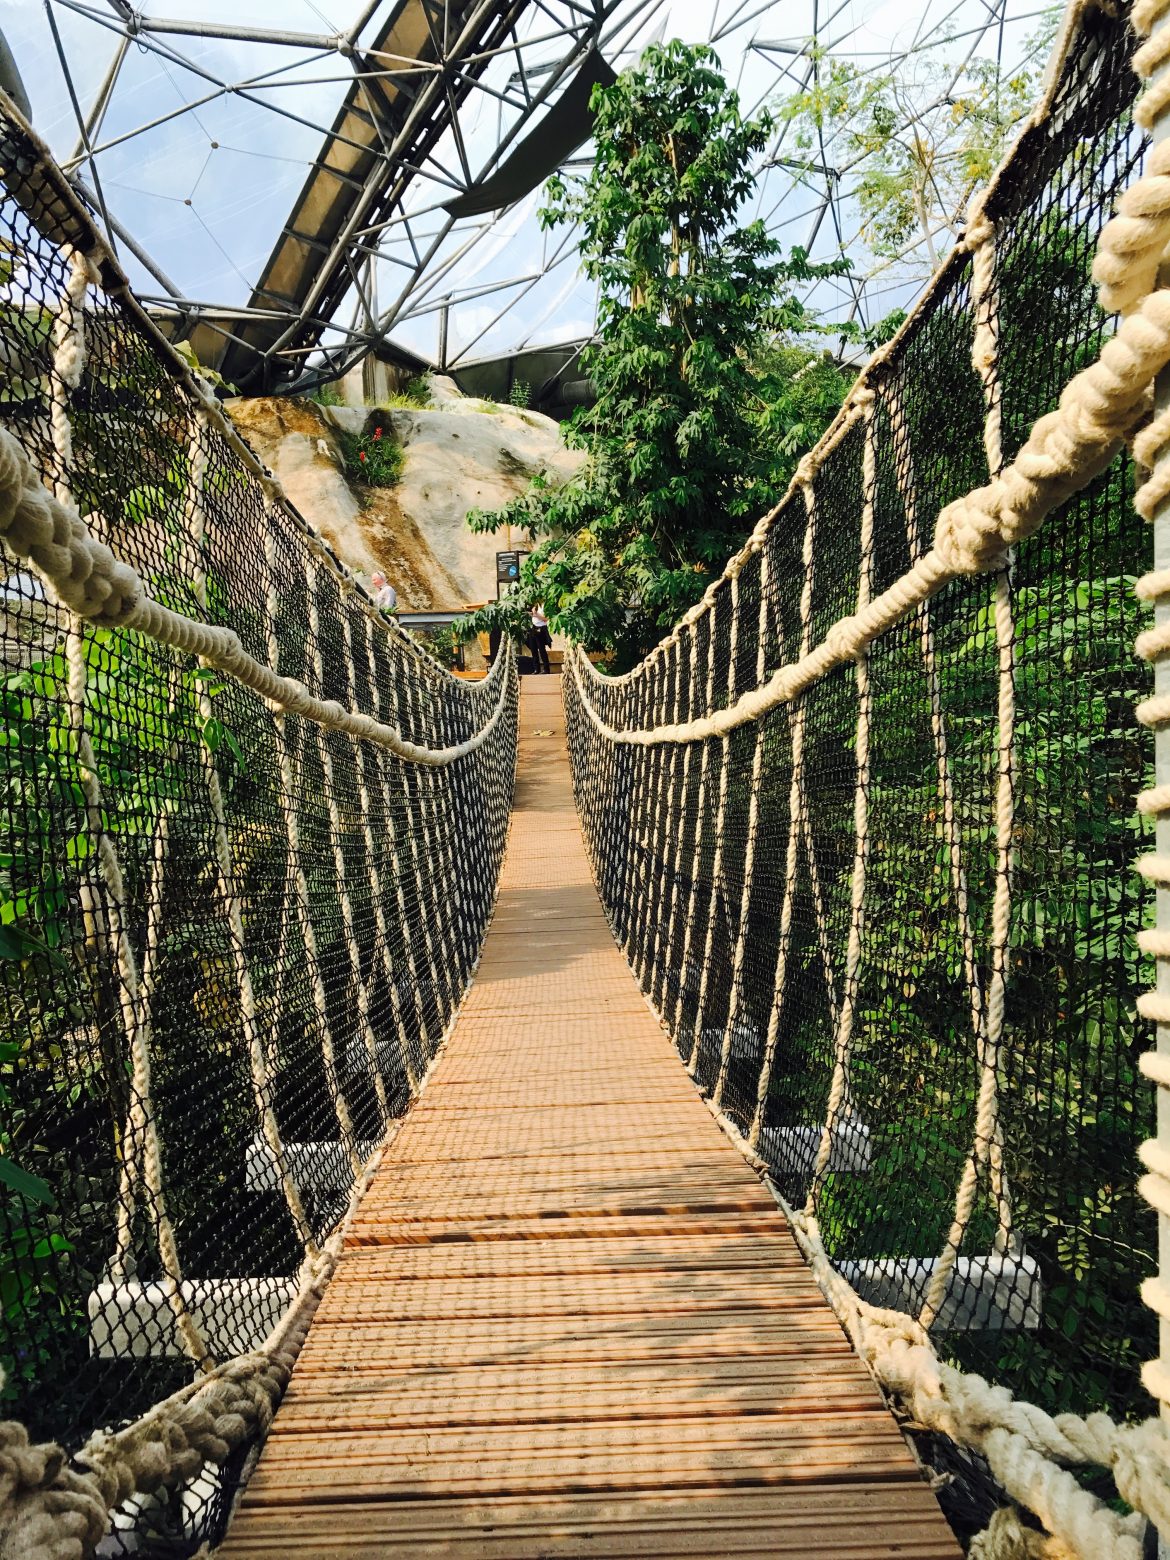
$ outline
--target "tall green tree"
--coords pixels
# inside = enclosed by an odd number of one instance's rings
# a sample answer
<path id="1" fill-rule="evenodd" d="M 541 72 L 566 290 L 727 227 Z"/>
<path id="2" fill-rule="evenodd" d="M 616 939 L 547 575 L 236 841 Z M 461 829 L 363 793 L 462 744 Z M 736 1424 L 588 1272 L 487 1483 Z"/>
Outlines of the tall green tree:
<path id="1" fill-rule="evenodd" d="M 637 66 L 594 95 L 596 158 L 587 177 L 550 180 L 542 223 L 578 225 L 582 269 L 599 287 L 598 335 L 582 362 L 596 390 L 596 403 L 577 412 L 566 428 L 567 443 L 587 452 L 581 471 L 560 489 L 539 484 L 504 510 L 468 516 L 474 530 L 524 526 L 537 541 L 520 586 L 524 600 L 544 599 L 555 627 L 594 648 L 615 650 L 619 665 L 635 659 L 694 601 L 782 489 L 798 459 L 840 403 L 847 380 L 817 352 L 778 353 L 770 347 L 815 327 L 792 292 L 795 285 L 844 270 L 844 262 L 814 266 L 800 249 L 785 258 L 760 221 L 738 221 L 753 186 L 753 165 L 774 128 L 769 114 L 745 120 L 710 48 L 674 42 L 648 49 Z"/>

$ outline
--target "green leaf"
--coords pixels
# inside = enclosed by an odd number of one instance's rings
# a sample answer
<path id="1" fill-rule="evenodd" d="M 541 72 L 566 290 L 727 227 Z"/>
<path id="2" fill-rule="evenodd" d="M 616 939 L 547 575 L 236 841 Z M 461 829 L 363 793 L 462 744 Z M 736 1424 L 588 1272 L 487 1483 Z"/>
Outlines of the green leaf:
<path id="1" fill-rule="evenodd" d="M 39 1177 L 22 1169 L 6 1156 L 0 1154 L 0 1186 L 5 1186 L 28 1200 L 52 1207 L 56 1207 L 56 1200 L 48 1185 Z"/>

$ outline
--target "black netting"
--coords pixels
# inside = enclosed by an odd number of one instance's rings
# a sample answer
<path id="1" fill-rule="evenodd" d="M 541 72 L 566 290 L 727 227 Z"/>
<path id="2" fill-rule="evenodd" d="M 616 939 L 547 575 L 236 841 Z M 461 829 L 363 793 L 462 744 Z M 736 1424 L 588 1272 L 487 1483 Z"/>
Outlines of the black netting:
<path id="1" fill-rule="evenodd" d="M 94 233 L 66 187 L 15 124 L 0 120 L 0 423 L 22 443 L 37 473 L 66 487 L 93 532 L 138 571 L 151 595 L 181 613 L 234 629 L 250 656 L 434 749 L 479 734 L 502 699 L 503 717 L 475 750 L 439 768 L 404 762 L 385 747 L 274 712 L 242 685 L 133 631 L 88 627 L 54 604 L 35 572 L 3 561 L 0 589 L 0 1003 L 0 1358 L 5 1376 L 0 1413 L 74 1450 L 95 1431 L 127 1423 L 194 1375 L 164 1284 L 158 1225 L 173 1228 L 187 1312 L 217 1360 L 259 1345 L 289 1304 L 309 1239 L 320 1243 L 345 1212 L 360 1162 L 406 1108 L 468 982 L 492 906 L 511 800 L 516 736 L 515 676 L 508 661 L 487 684 L 455 682 L 358 594 L 292 511 L 273 501 L 216 418 L 201 415 L 180 370 L 106 265 L 84 308 L 85 364 L 75 389 L 53 369 L 73 247 L 90 251 Z M 222 1522 L 246 1447 L 219 1470 L 120 1512 L 103 1552 L 189 1553 Z M 280 1137 L 295 1194 L 290 1204 L 264 1123 Z M 161 1174 L 148 1167 L 150 1129 L 157 1133 Z"/>
<path id="2" fill-rule="evenodd" d="M 956 1190 L 972 1152 L 981 1034 L 993 978 L 1000 675 L 994 574 L 954 581 L 880 637 L 868 652 L 865 921 L 854 980 L 847 978 L 855 860 L 859 690 L 853 664 L 831 669 L 795 700 L 718 738 L 647 746 L 614 743 L 597 726 L 647 727 L 716 711 L 816 645 L 857 605 L 865 502 L 864 424 L 859 418 L 814 473 L 811 508 L 798 487 L 738 576 L 720 583 L 710 608 L 625 679 L 566 679 L 575 786 L 600 889 L 618 936 L 698 1081 L 769 1161 L 782 1194 L 802 1206 L 813 1185 L 845 1006 L 852 1012 L 851 1047 L 817 1204 L 827 1252 L 866 1298 L 917 1312 L 954 1215 Z M 1130 465 L 1122 457 L 1019 548 L 1010 582 L 1015 713 L 1012 895 L 1004 1029 L 997 1057 L 1000 1127 L 969 1223 L 933 1332 L 942 1353 L 1052 1411 L 1105 1409 L 1122 1419 L 1149 1413 L 1137 1366 L 1156 1349 L 1155 1324 L 1137 1289 L 1155 1267 L 1155 1218 L 1135 1194 L 1138 1143 L 1153 1129 L 1152 1093 L 1136 1069 L 1148 1037 L 1135 1014 L 1142 898 L 1132 864 L 1142 843 L 1134 806 L 1149 761 L 1133 715 L 1145 681 L 1131 650 L 1141 623 L 1131 584 L 1150 548 L 1133 508 Z M 1101 230 L 1145 150 L 1129 119 L 1135 87 L 1126 22 L 1090 9 L 1047 120 L 1029 133 L 987 209 L 996 226 L 995 329 L 1006 461 L 1114 329 L 1097 305 L 1089 268 Z M 929 548 L 940 507 L 988 481 L 984 389 L 971 363 L 974 331 L 970 262 L 958 253 L 888 359 L 874 371 L 871 595 L 887 589 Z M 950 1457 L 969 1494 L 952 1500 L 960 1525 L 980 1526 L 991 1508 L 977 1460 Z"/>

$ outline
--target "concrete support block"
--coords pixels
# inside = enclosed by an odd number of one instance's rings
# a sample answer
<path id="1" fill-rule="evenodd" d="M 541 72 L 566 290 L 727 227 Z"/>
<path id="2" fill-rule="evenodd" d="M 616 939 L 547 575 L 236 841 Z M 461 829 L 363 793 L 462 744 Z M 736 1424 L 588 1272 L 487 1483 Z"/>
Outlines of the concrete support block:
<path id="1" fill-rule="evenodd" d="M 224 1359 L 260 1347 L 291 1303 L 298 1289 L 295 1277 L 187 1279 L 180 1286 L 185 1303 L 213 1354 Z M 104 1359 L 182 1356 L 174 1315 L 163 1283 L 129 1281 L 119 1284 L 104 1281 L 89 1294 L 88 1307 L 91 1354 Z"/>
<path id="2" fill-rule="evenodd" d="M 1026 1255 L 995 1254 L 957 1259 L 934 1327 L 934 1331 L 957 1331 L 1034 1329 L 1040 1326 L 1043 1296 L 1040 1274 L 1035 1259 Z M 920 1309 L 939 1259 L 884 1257 L 836 1263 L 837 1268 L 863 1299 L 874 1305 L 914 1314 Z"/>

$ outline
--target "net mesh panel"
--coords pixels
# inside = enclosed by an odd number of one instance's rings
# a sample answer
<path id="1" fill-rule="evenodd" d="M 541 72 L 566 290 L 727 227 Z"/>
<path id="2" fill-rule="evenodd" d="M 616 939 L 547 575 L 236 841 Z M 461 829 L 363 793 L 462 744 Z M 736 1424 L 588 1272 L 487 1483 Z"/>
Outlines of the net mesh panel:
<path id="1" fill-rule="evenodd" d="M 998 1060 L 1004 1159 L 1013 1230 L 996 1305 L 981 1309 L 979 1280 L 959 1268 L 950 1293 L 967 1323 L 934 1328 L 940 1352 L 1048 1409 L 1148 1414 L 1137 1366 L 1156 1349 L 1154 1320 L 1139 1300 L 1138 1282 L 1154 1270 L 1155 1218 L 1133 1191 L 1137 1143 L 1153 1130 L 1153 1102 L 1135 1064 L 1148 1038 L 1133 1009 L 1140 980 L 1133 931 L 1143 920 L 1134 801 L 1148 760 L 1132 711 L 1146 688 L 1131 648 L 1141 622 L 1126 572 L 1150 547 L 1132 507 L 1132 474 L 1123 457 L 1020 548 L 1014 565 L 1015 853 L 1005 1032 Z M 796 702 L 717 740 L 646 748 L 611 743 L 596 729 L 573 679 L 565 680 L 575 784 L 601 892 L 618 936 L 701 1086 L 714 1088 L 727 1053 L 720 1104 L 741 1130 L 751 1130 L 770 1027 L 776 1050 L 757 1140 L 785 1197 L 804 1205 L 825 1118 L 844 988 L 855 839 L 858 691 L 853 665 L 827 673 Z M 953 1216 L 956 1188 L 972 1147 L 979 1070 L 972 1005 L 991 979 L 991 913 L 996 884 L 997 657 L 993 576 L 957 580 L 874 643 L 869 654 L 868 866 L 852 1048 L 818 1212 L 827 1252 L 867 1297 L 917 1311 Z M 1006 460 L 1113 330 L 1097 306 L 1089 271 L 1099 233 L 1145 150 L 1131 123 L 1131 41 L 1124 22 L 1090 9 L 1046 124 L 1031 132 L 988 210 L 997 228 L 998 357 Z M 719 709 L 824 638 L 832 623 L 857 608 L 865 432 L 859 421 L 815 474 L 810 569 L 803 562 L 809 514 L 801 491 L 790 496 L 735 586 L 725 577 L 706 613 L 625 680 L 586 679 L 591 703 L 611 727 L 651 726 Z M 974 325 L 969 261 L 957 256 L 885 367 L 875 377 L 872 596 L 887 588 L 928 548 L 939 508 L 987 480 L 984 390 L 971 364 Z M 962 1259 L 995 1258 L 1001 1231 L 987 1183 L 963 1239 Z M 960 1458 L 968 1487 L 978 1459 Z M 722 852 L 715 846 L 722 787 Z"/>
<path id="2" fill-rule="evenodd" d="M 314 1238 L 323 1240 L 345 1211 L 354 1181 L 341 1116 L 364 1157 L 406 1106 L 468 983 L 493 901 L 514 781 L 516 686 L 510 666 L 491 685 L 459 684 L 357 598 L 291 511 L 271 502 L 214 422 L 195 418 L 195 404 L 134 307 L 97 287 L 86 302 L 86 368 L 71 396 L 53 379 L 54 325 L 67 284 L 69 249 L 91 247 L 93 233 L 17 125 L 0 118 L 0 422 L 19 438 L 38 472 L 53 473 L 52 397 L 72 421 L 74 461 L 67 477 L 81 515 L 169 607 L 233 629 L 260 662 L 275 641 L 281 670 L 317 694 L 398 725 L 407 739 L 436 748 L 472 737 L 504 697 L 504 717 L 478 749 L 441 769 L 420 766 L 293 716 L 279 722 L 253 693 L 134 632 L 82 629 L 85 707 L 70 697 L 67 649 L 71 623 L 29 571 L 5 563 L 0 591 L 0 1004 L 0 1303 L 3 1414 L 74 1449 L 95 1430 L 128 1422 L 193 1377 L 159 1284 L 158 1202 L 122 1165 L 141 1144 L 113 912 L 78 771 L 81 727 L 93 742 L 104 826 L 116 849 L 125 885 L 124 922 L 150 1013 L 151 1110 L 162 1146 L 162 1187 L 185 1279 L 211 1297 L 198 1318 L 216 1358 L 258 1345 L 286 1307 L 306 1251 L 261 1136 L 258 1092 L 275 1115 Z M 215 1533 L 246 1448 L 188 1488 L 118 1516 L 125 1543 L 184 1553 Z M 211 776 L 221 787 L 232 875 L 221 884 Z M 203 536 L 193 524 L 191 428 L 201 429 Z M 252 1045 L 263 1054 L 268 1083 L 258 1091 Z M 241 913 L 243 947 L 233 937 L 228 898 Z M 255 999 L 249 1015 L 241 991 L 245 973 Z"/>

